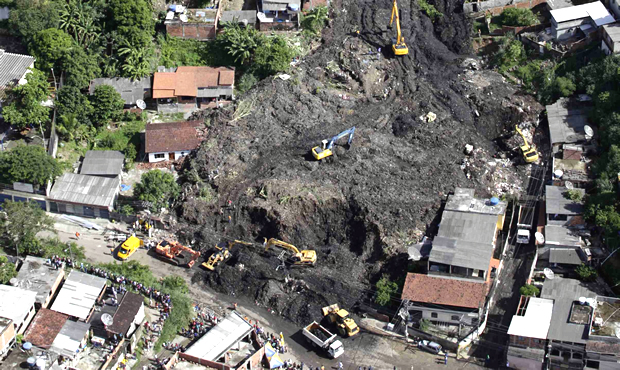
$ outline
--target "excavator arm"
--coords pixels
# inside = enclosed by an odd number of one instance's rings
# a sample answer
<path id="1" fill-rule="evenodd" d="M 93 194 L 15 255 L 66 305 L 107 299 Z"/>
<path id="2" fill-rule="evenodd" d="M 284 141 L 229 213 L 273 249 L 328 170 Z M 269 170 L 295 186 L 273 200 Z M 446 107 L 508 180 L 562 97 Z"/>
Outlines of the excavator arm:
<path id="1" fill-rule="evenodd" d="M 395 19 L 396 23 L 397 31 L 397 38 L 393 41 L 392 46 L 393 51 L 395 55 L 400 56 L 408 54 L 408 48 L 402 36 L 401 31 L 399 16 L 397 1 L 394 0 L 390 22 L 390 28 Z"/>
<path id="2" fill-rule="evenodd" d="M 296 254 L 300 253 L 300 251 L 294 246 L 288 243 L 272 238 L 268 240 L 264 237 L 265 241 L 264 243 L 266 247 L 265 249 L 266 251 L 268 250 L 270 246 L 275 245 L 273 246 L 278 246 L 291 251 Z"/>
<path id="3" fill-rule="evenodd" d="M 316 251 L 312 250 L 305 250 L 299 251 L 294 245 L 272 238 L 268 240 L 264 238 L 265 239 L 264 243 L 266 252 L 270 246 L 278 246 L 285 249 L 289 250 L 294 253 L 294 264 L 299 265 L 310 265 L 314 266 L 317 259 L 316 255 Z"/>

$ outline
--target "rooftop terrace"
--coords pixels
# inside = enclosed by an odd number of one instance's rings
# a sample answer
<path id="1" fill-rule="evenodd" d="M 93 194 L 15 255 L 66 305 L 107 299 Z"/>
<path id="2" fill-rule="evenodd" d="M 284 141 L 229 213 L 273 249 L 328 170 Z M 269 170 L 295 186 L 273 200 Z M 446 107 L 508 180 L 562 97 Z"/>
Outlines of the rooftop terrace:
<path id="1" fill-rule="evenodd" d="M 593 336 L 600 336 L 617 338 L 617 340 L 620 340 L 620 299 L 607 297 L 596 296 L 597 305 L 595 310 L 591 334 Z"/>

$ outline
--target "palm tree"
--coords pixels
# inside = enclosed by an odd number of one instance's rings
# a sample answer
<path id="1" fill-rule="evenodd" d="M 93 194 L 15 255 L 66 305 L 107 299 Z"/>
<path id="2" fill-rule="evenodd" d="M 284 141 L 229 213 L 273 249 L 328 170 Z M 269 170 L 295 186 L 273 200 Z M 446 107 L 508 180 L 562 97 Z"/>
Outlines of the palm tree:
<path id="1" fill-rule="evenodd" d="M 123 64 L 121 68 L 124 75 L 134 80 L 144 77 L 150 73 L 150 64 L 148 60 L 148 49 L 142 48 L 136 48 L 128 46 L 125 46 L 119 49 L 118 54 L 120 56 L 126 56 Z"/>
<path id="2" fill-rule="evenodd" d="M 224 35 L 227 44 L 225 48 L 227 50 L 228 54 L 235 58 L 235 62 L 243 64 L 247 60 L 249 59 L 252 53 L 257 47 L 257 33 L 255 29 L 246 28 L 242 28 L 236 23 L 226 27 Z"/>

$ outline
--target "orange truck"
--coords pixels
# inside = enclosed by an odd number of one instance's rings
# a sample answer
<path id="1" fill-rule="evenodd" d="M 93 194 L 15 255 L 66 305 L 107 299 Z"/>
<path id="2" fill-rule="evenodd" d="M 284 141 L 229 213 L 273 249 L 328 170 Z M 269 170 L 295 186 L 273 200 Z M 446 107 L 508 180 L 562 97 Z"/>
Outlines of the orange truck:
<path id="1" fill-rule="evenodd" d="M 177 241 L 163 240 L 155 247 L 155 251 L 158 257 L 177 266 L 184 266 L 190 268 L 194 265 L 196 261 L 200 257 L 201 253 L 181 244 Z"/>

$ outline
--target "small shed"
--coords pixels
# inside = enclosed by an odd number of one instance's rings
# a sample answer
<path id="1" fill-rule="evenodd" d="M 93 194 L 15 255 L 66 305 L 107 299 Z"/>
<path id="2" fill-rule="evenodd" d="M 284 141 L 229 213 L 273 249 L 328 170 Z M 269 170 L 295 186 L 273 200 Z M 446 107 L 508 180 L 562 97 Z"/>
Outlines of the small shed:
<path id="1" fill-rule="evenodd" d="M 80 170 L 80 174 L 113 178 L 121 175 L 124 163 L 124 154 L 119 151 L 105 151 L 91 150 L 86 152 Z"/>

